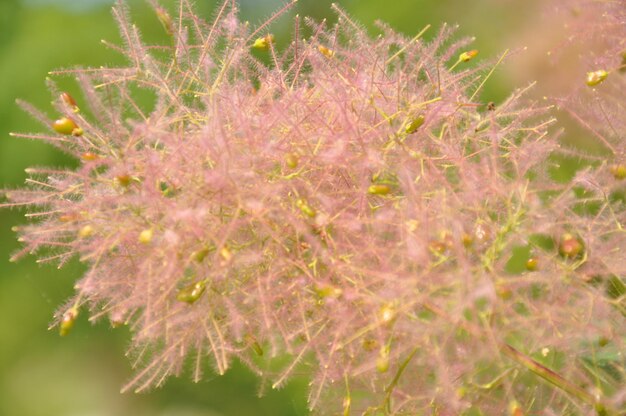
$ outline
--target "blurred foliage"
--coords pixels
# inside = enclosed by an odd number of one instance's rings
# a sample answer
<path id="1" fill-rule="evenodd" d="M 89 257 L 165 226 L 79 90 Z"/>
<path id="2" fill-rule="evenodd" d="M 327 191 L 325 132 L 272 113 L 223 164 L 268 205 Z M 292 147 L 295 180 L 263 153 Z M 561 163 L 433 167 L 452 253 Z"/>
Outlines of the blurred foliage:
<path id="1" fill-rule="evenodd" d="M 0 334 L 0 414 L 25 416 L 74 415 L 239 415 L 306 415 L 306 379 L 293 380 L 283 391 L 270 391 L 261 399 L 257 398 L 258 382 L 250 372 L 237 364 L 223 377 L 213 376 L 208 368 L 206 381 L 193 385 L 185 375 L 179 380 L 169 380 L 163 389 L 143 395 L 119 394 L 119 388 L 133 372 L 123 353 L 130 334 L 124 329 L 112 330 L 105 321 L 90 327 L 83 313 L 70 336 L 60 338 L 56 331 L 46 331 L 54 311 L 72 292 L 73 283 L 83 272 L 77 261 L 60 270 L 51 266 L 38 266 L 31 255 L 18 263 L 8 263 L 9 255 L 20 247 L 10 227 L 25 222 L 22 210 L 0 210 Z M 99 40 L 120 41 L 109 7 L 112 1 L 94 0 L 91 8 L 87 0 L 0 0 L 0 188 L 21 187 L 25 178 L 24 168 L 31 166 L 73 166 L 76 162 L 43 143 L 15 139 L 9 136 L 10 131 L 39 131 L 43 128 L 15 105 L 14 100 L 20 98 L 51 114 L 50 96 L 45 86 L 48 71 L 61 68 L 122 64 L 121 57 L 101 44 Z M 508 47 L 507 43 L 518 26 L 535 13 L 530 1 L 512 16 L 510 2 L 435 0 L 395 0 L 391 2 L 376 0 L 347 0 L 337 2 L 374 34 L 374 20 L 381 20 L 410 37 L 429 23 L 434 25 L 428 36 L 433 36 L 443 21 L 461 24 L 460 35 L 476 35 L 481 57 L 494 57 Z M 145 1 L 129 1 L 133 18 L 149 43 L 164 41 L 163 30 Z M 281 4 L 276 0 L 241 0 L 242 18 L 255 23 L 261 21 Z M 330 11 L 331 0 L 301 0 L 291 14 L 337 21 Z M 482 100 L 497 100 L 505 95 L 506 79 L 497 76 L 488 85 Z M 283 17 L 275 26 L 279 44 L 290 37 L 291 20 Z M 80 101 L 82 97 L 72 79 L 55 77 L 56 82 Z M 202 1 L 198 9 L 200 14 L 210 19 L 214 2 Z M 176 6 L 173 0 L 160 2 L 171 10 Z"/>

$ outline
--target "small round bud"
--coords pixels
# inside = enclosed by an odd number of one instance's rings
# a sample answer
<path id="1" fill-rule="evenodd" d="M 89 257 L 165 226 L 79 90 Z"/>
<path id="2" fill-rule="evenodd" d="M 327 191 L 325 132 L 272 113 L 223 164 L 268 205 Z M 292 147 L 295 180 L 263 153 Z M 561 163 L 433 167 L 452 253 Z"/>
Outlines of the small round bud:
<path id="1" fill-rule="evenodd" d="M 221 248 L 219 253 L 222 258 L 224 262 L 228 262 L 232 259 L 233 255 L 231 251 L 228 247 L 225 246 Z"/>
<path id="2" fill-rule="evenodd" d="M 269 34 L 265 36 L 257 39 L 256 39 L 252 46 L 252 48 L 260 50 L 267 50 L 270 48 L 270 44 L 273 44 L 275 39 L 273 34 Z"/>
<path id="3" fill-rule="evenodd" d="M 598 345 L 601 347 L 603 347 L 609 344 L 610 343 L 610 339 L 604 336 L 603 336 L 598 339 Z"/>
<path id="4" fill-rule="evenodd" d="M 285 162 L 287 166 L 291 169 L 296 169 L 299 163 L 299 158 L 297 154 L 293 153 L 290 153 L 285 156 Z"/>
<path id="5" fill-rule="evenodd" d="M 378 344 L 378 343 L 375 339 L 371 338 L 364 338 L 362 342 L 362 346 L 364 350 L 369 352 L 373 351 L 377 348 Z"/>
<path id="6" fill-rule="evenodd" d="M 315 288 L 315 292 L 319 298 L 336 298 L 340 296 L 343 292 L 341 288 L 335 287 L 331 285 L 326 286 L 318 287 Z"/>
<path id="7" fill-rule="evenodd" d="M 383 184 L 373 184 L 368 187 L 368 191 L 367 192 L 372 195 L 386 195 L 390 193 L 391 192 L 391 188 L 387 185 Z"/>
<path id="8" fill-rule="evenodd" d="M 132 180 L 132 179 L 129 175 L 125 174 L 121 175 L 119 175 L 115 177 L 115 182 L 119 185 L 125 188 L 129 186 Z"/>
<path id="9" fill-rule="evenodd" d="M 100 157 L 96 154 L 91 152 L 86 152 L 82 154 L 81 153 L 81 158 L 85 161 L 94 161 L 98 159 Z"/>
<path id="10" fill-rule="evenodd" d="M 203 281 L 199 281 L 201 282 L 194 283 L 184 287 L 179 290 L 176 296 L 177 300 L 190 304 L 192 304 L 198 300 L 205 291 L 206 283 Z"/>
<path id="11" fill-rule="evenodd" d="M 462 62 L 467 62 L 471 60 L 478 55 L 479 51 L 475 49 L 474 50 L 466 51 L 460 54 L 459 57 L 459 61 Z"/>
<path id="12" fill-rule="evenodd" d="M 308 204 L 304 199 L 298 199 L 296 202 L 296 206 L 300 209 L 303 214 L 310 218 L 314 218 L 317 214 L 315 210 L 311 207 Z"/>
<path id="13" fill-rule="evenodd" d="M 509 404 L 508 409 L 510 411 L 507 413 L 511 416 L 524 416 L 523 410 L 522 409 L 520 405 L 516 400 L 512 400 Z"/>
<path id="14" fill-rule="evenodd" d="M 199 250 L 192 252 L 191 256 L 190 256 L 193 261 L 200 263 L 204 260 L 209 253 L 210 251 L 208 247 L 206 247 Z"/>
<path id="15" fill-rule="evenodd" d="M 77 214 L 75 213 L 70 213 L 66 214 L 63 214 L 58 217 L 60 218 L 58 218 L 60 222 L 71 222 L 76 220 L 80 218 L 81 217 Z"/>
<path id="16" fill-rule="evenodd" d="M 495 287 L 496 294 L 499 298 L 506 301 L 512 298 L 513 294 L 512 290 L 505 284 L 499 283 L 501 284 L 496 284 L 496 289 Z"/>
<path id="17" fill-rule="evenodd" d="M 445 253 L 448 247 L 447 246 L 444 242 L 434 240 L 429 243 L 429 247 L 432 252 L 436 254 L 441 254 L 441 255 Z"/>
<path id="18" fill-rule="evenodd" d="M 329 59 L 333 57 L 335 53 L 334 51 L 322 45 L 319 45 L 318 48 L 319 52 Z"/>
<path id="19" fill-rule="evenodd" d="M 148 244 L 152 241 L 153 235 L 154 234 L 152 229 L 146 229 L 142 231 L 141 231 L 138 238 L 138 241 L 143 244 Z"/>
<path id="20" fill-rule="evenodd" d="M 54 130 L 58 133 L 66 135 L 70 135 L 79 136 L 83 133 L 82 129 L 70 118 L 66 117 L 62 117 L 54 122 L 52 126 Z"/>
<path id="21" fill-rule="evenodd" d="M 422 115 L 418 115 L 415 119 L 411 120 L 407 126 L 406 125 L 405 131 L 407 134 L 411 134 L 416 132 L 424 123 L 426 118 Z"/>
<path id="22" fill-rule="evenodd" d="M 608 76 L 608 72 L 604 70 L 595 70 L 597 71 L 588 72 L 586 76 L 586 84 L 589 86 L 595 86 L 599 84 L 604 81 L 607 77 Z"/>
<path id="23" fill-rule="evenodd" d="M 60 95 L 61 100 L 67 105 L 72 108 L 72 110 L 77 114 L 80 110 L 76 102 L 72 96 L 68 93 L 63 91 Z"/>
<path id="24" fill-rule="evenodd" d="M 619 164 L 615 165 L 611 165 L 609 169 L 614 178 L 620 180 L 626 179 L 626 165 L 622 164 Z"/>
<path id="25" fill-rule="evenodd" d="M 527 271 L 536 271 L 538 268 L 538 261 L 535 257 L 531 257 L 529 258 L 528 258 L 525 264 L 525 267 Z"/>
<path id="26" fill-rule="evenodd" d="M 76 319 L 78 315 L 78 310 L 76 307 L 72 307 L 65 312 L 62 317 L 59 326 L 59 332 L 60 336 L 66 336 L 70 332 L 74 325 Z"/>
<path id="27" fill-rule="evenodd" d="M 559 252 L 563 257 L 570 258 L 574 258 L 581 254 L 583 250 L 583 245 L 579 239 L 575 236 L 569 233 L 564 233 L 561 238 L 559 245 Z"/>
<path id="28" fill-rule="evenodd" d="M 86 225 L 80 229 L 78 233 L 78 236 L 81 238 L 87 238 L 93 235 L 95 231 L 94 227 L 90 225 Z"/>
<path id="29" fill-rule="evenodd" d="M 393 304 L 385 304 L 379 311 L 379 316 L 382 322 L 387 323 L 391 322 L 395 319 L 397 315 L 397 311 L 395 305 Z"/>

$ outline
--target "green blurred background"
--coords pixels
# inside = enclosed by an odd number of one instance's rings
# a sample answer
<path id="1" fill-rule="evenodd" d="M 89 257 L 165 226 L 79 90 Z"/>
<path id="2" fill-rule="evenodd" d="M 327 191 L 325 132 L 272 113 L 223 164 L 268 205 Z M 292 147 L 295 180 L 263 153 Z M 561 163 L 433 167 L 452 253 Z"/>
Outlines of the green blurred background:
<path id="1" fill-rule="evenodd" d="M 252 374 L 237 364 L 224 377 L 208 374 L 203 382 L 194 385 L 187 376 L 169 380 L 164 388 L 145 394 L 119 394 L 120 386 L 133 374 L 124 351 L 131 337 L 126 329 L 111 330 L 107 322 L 91 326 L 83 313 L 71 334 L 63 338 L 47 327 L 56 308 L 71 295 L 73 283 L 84 270 L 76 261 L 61 270 L 51 266 L 38 266 L 32 256 L 15 263 L 8 263 L 9 255 L 20 247 L 10 227 L 25 222 L 23 210 L 0 210 L 0 415 L 30 416 L 173 415 L 180 416 L 306 415 L 306 378 L 295 379 L 284 390 L 271 392 L 262 398 L 257 397 L 258 382 Z M 26 176 L 23 170 L 30 166 L 74 166 L 75 162 L 46 144 L 9 137 L 9 132 L 35 132 L 43 129 L 15 105 L 16 97 L 25 100 L 52 115 L 51 99 L 44 82 L 48 72 L 54 69 L 122 64 L 122 58 L 101 45 L 102 38 L 119 44 L 119 36 L 110 12 L 112 0 L 0 0 L 0 188 L 21 187 Z M 337 2 L 373 33 L 376 18 L 385 21 L 410 37 L 432 22 L 431 36 L 444 21 L 461 25 L 460 35 L 474 35 L 481 57 L 495 56 L 515 43 L 515 34 L 537 15 L 536 2 L 483 0 L 346 0 Z M 145 1 L 130 1 L 132 16 L 148 42 L 165 42 L 162 28 Z M 281 4 L 276 0 L 240 0 L 242 19 L 260 22 Z M 291 13 L 335 20 L 330 10 L 331 0 L 301 0 Z M 500 99 L 511 83 L 500 71 L 485 91 L 484 101 Z M 289 36 L 291 20 L 285 16 L 272 29 L 279 39 Z M 196 0 L 198 13 L 208 19 L 215 5 L 213 0 Z M 56 77 L 56 81 L 80 100 L 81 96 L 72 80 Z M 175 1 L 164 0 L 160 2 L 172 11 Z"/>

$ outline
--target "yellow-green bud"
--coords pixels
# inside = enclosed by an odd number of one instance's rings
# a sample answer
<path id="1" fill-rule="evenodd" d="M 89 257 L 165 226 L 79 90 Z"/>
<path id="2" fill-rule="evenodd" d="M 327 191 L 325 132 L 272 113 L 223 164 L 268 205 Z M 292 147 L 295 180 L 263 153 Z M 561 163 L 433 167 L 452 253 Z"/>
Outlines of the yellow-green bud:
<path id="1" fill-rule="evenodd" d="M 617 164 L 619 165 L 612 165 L 609 169 L 614 178 L 620 180 L 626 179 L 626 165 L 622 164 Z"/>
<path id="2" fill-rule="evenodd" d="M 342 295 L 342 290 L 343 289 L 332 286 L 327 286 L 317 287 L 316 286 L 315 291 L 318 297 L 323 298 L 327 298 L 329 297 L 336 298 Z"/>
<path id="3" fill-rule="evenodd" d="M 303 214 L 311 218 L 314 218 L 317 214 L 315 210 L 307 204 L 307 202 L 303 199 L 298 199 L 296 202 L 296 206 L 300 209 Z"/>
<path id="4" fill-rule="evenodd" d="M 226 247 L 221 248 L 220 250 L 220 254 L 223 259 L 225 262 L 229 262 L 232 258 L 232 253 L 229 248 L 225 246 Z"/>
<path id="5" fill-rule="evenodd" d="M 297 154 L 293 153 L 290 153 L 285 156 L 285 160 L 286 164 L 290 169 L 294 169 L 297 168 L 299 162 L 299 158 Z"/>
<path id="6" fill-rule="evenodd" d="M 374 195 L 386 195 L 390 193 L 391 189 L 388 185 L 382 184 L 373 184 L 368 187 L 368 193 Z"/>
<path id="7" fill-rule="evenodd" d="M 85 238 L 89 237 L 93 235 L 95 231 L 94 227 L 90 225 L 86 225 L 80 229 L 78 233 L 78 236 L 81 238 Z"/>
<path id="8" fill-rule="evenodd" d="M 81 157 L 84 161 L 93 161 L 98 159 L 99 157 L 98 155 L 92 152 L 86 152 L 82 154 Z"/>
<path id="9" fill-rule="evenodd" d="M 467 62 L 471 60 L 478 55 L 479 51 L 475 49 L 472 50 L 463 52 L 459 56 L 459 61 L 463 62 Z"/>
<path id="10" fill-rule="evenodd" d="M 153 235 L 154 234 L 152 229 L 146 229 L 142 231 L 141 231 L 138 238 L 139 242 L 143 244 L 148 244 L 152 241 Z"/>
<path id="11" fill-rule="evenodd" d="M 190 304 L 192 304 L 197 301 L 204 292 L 206 285 L 204 281 L 200 281 L 186 286 L 179 290 L 176 296 L 177 300 Z"/>
<path id="12" fill-rule="evenodd" d="M 274 42 L 274 35 L 270 34 L 266 35 L 266 36 L 256 39 L 252 46 L 255 49 L 264 50 L 268 50 L 271 44 L 275 43 Z"/>
<path id="13" fill-rule="evenodd" d="M 423 125 L 425 121 L 425 117 L 423 115 L 419 115 L 409 123 L 406 127 L 405 131 L 407 134 L 411 134 L 415 132 Z"/>
<path id="14" fill-rule="evenodd" d="M 210 251 L 208 247 L 206 247 L 199 250 L 195 251 L 191 254 L 191 259 L 199 263 L 201 263 L 206 257 L 209 253 Z"/>
<path id="15" fill-rule="evenodd" d="M 608 76 L 608 72 L 607 71 L 600 69 L 602 70 L 591 71 L 593 72 L 588 72 L 586 76 L 586 84 L 589 86 L 595 86 L 599 84 L 604 81 L 607 77 Z"/>
<path id="16" fill-rule="evenodd" d="M 334 51 L 322 45 L 319 45 L 318 48 L 319 52 L 323 54 L 326 57 L 330 59 L 331 58 L 335 55 Z"/>
<path id="17" fill-rule="evenodd" d="M 129 175 L 125 174 L 121 175 L 118 175 L 115 179 L 116 183 L 123 187 L 128 187 L 130 184 L 132 179 Z"/>
<path id="18" fill-rule="evenodd" d="M 53 122 L 52 128 L 58 133 L 62 134 L 67 135 L 81 136 L 83 134 L 83 130 L 69 117 L 63 117 Z"/>
<path id="19" fill-rule="evenodd" d="M 78 310 L 75 306 L 66 311 L 63 315 L 59 325 L 59 332 L 60 336 L 66 336 L 70 332 L 74 325 L 76 319 L 78 315 Z"/>
<path id="20" fill-rule="evenodd" d="M 531 271 L 536 271 L 538 268 L 538 261 L 536 258 L 532 257 L 530 257 L 526 262 L 525 264 L 526 270 Z"/>
<path id="21" fill-rule="evenodd" d="M 382 322 L 387 323 L 391 322 L 395 319 L 397 315 L 397 311 L 395 305 L 391 303 L 384 305 L 379 311 L 379 315 Z"/>

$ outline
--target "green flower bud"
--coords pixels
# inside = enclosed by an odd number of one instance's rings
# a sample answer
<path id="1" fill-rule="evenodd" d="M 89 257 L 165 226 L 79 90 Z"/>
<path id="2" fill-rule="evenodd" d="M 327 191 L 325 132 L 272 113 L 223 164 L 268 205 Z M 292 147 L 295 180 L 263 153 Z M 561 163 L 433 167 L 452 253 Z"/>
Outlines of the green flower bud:
<path id="1" fill-rule="evenodd" d="M 597 71 L 588 72 L 586 78 L 586 84 L 589 86 L 595 86 L 599 84 L 604 81 L 607 77 L 608 76 L 608 72 L 604 70 L 595 70 Z"/>
<path id="2" fill-rule="evenodd" d="M 54 130 L 58 133 L 62 134 L 67 135 L 81 136 L 83 134 L 83 130 L 70 118 L 66 117 L 62 117 L 54 122 L 52 126 Z"/>
<path id="3" fill-rule="evenodd" d="M 334 51 L 322 45 L 319 45 L 318 48 L 319 52 L 329 59 L 333 57 L 335 53 L 334 52 Z"/>
<path id="4" fill-rule="evenodd" d="M 184 287 L 179 290 L 176 296 L 177 300 L 190 304 L 192 304 L 198 300 L 204 292 L 207 284 L 203 281 L 199 281 L 201 282 L 194 283 Z"/>
<path id="5" fill-rule="evenodd" d="M 290 153 L 285 156 L 285 162 L 287 166 L 291 169 L 293 169 L 297 168 L 299 162 L 299 158 L 297 154 L 293 153 Z"/>
<path id="6" fill-rule="evenodd" d="M 72 307 L 65 312 L 62 317 L 59 327 L 59 332 L 60 336 L 66 336 L 70 332 L 74 325 L 75 321 L 78 316 L 78 310 L 76 307 Z"/>
<path id="7" fill-rule="evenodd" d="M 459 61 L 462 62 L 467 62 L 471 60 L 478 55 L 479 51 L 475 49 L 472 50 L 463 52 L 459 56 Z"/>
<path id="8" fill-rule="evenodd" d="M 616 165 L 612 165 L 609 169 L 614 178 L 620 180 L 626 179 L 626 165 L 622 164 L 618 164 Z"/>
<path id="9" fill-rule="evenodd" d="M 256 39 L 252 46 L 252 48 L 262 50 L 267 50 L 270 48 L 270 44 L 273 44 L 275 39 L 273 34 L 269 34 L 265 36 L 257 39 Z"/>
<path id="10" fill-rule="evenodd" d="M 530 257 L 526 262 L 525 264 L 526 270 L 531 271 L 536 271 L 538 267 L 538 260 L 535 258 L 534 257 Z"/>
<path id="11" fill-rule="evenodd" d="M 407 134 L 411 134 L 416 132 L 424 123 L 425 122 L 425 118 L 423 115 L 419 115 L 414 119 L 406 126 L 405 131 Z"/>
<path id="12" fill-rule="evenodd" d="M 373 184 L 368 187 L 368 193 L 374 195 L 386 195 L 390 193 L 391 189 L 388 185 L 382 184 Z"/>
<path id="13" fill-rule="evenodd" d="M 314 218 L 317 214 L 315 210 L 311 207 L 308 204 L 304 199 L 298 199 L 296 202 L 296 206 L 300 209 L 303 214 L 310 218 Z"/>

